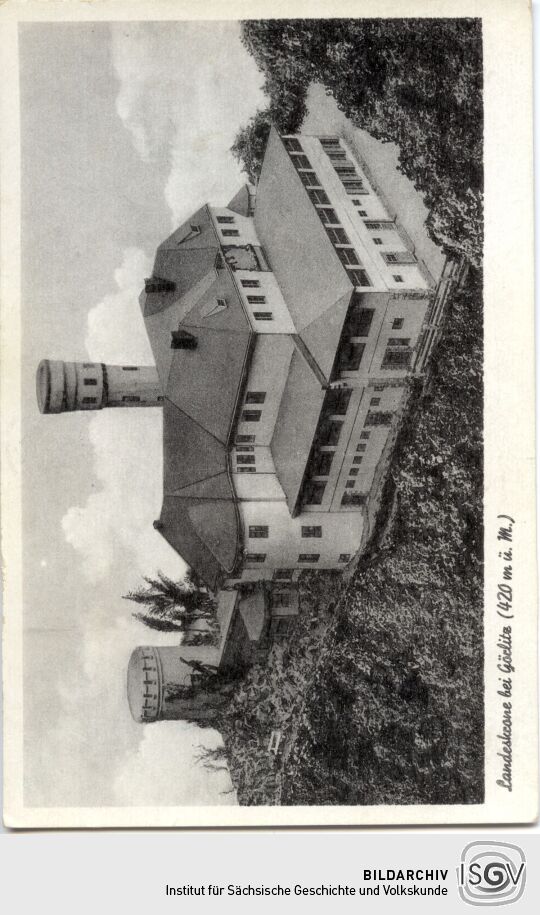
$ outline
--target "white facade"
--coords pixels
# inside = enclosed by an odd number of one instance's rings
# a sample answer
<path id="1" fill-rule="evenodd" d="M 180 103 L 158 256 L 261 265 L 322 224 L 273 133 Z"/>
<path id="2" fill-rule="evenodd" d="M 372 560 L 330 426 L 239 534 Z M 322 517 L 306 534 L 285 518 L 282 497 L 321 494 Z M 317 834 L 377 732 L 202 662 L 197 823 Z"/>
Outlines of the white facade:
<path id="1" fill-rule="evenodd" d="M 233 271 L 246 315 L 257 335 L 230 455 L 230 468 L 242 522 L 244 547 L 243 574 L 244 579 L 273 578 L 281 569 L 339 568 L 356 553 L 362 540 L 365 506 L 380 462 L 401 407 L 412 360 L 433 295 L 433 281 L 426 266 L 416 261 L 410 242 L 370 180 L 368 171 L 343 140 L 300 136 L 283 140 L 289 155 L 348 274 L 355 261 L 368 273 L 369 285 L 358 287 L 354 301 L 358 316 L 356 323 L 353 316 L 346 342 L 353 356 L 338 368 L 337 382 L 345 387 L 346 408 L 326 416 L 338 438 L 316 448 L 317 459 L 309 480 L 314 484 L 315 503 L 303 502 L 296 514 L 291 512 L 275 468 L 270 447 L 286 382 L 291 358 L 297 346 L 294 335 L 298 332 L 274 274 L 268 269 L 242 269 L 240 262 Z M 211 210 L 214 227 L 226 254 L 232 244 L 261 250 L 253 219 L 224 208 Z M 336 166 L 354 170 L 354 188 L 347 188 Z M 346 264 L 352 247 L 352 265 Z M 315 173 L 316 180 L 304 178 Z"/>

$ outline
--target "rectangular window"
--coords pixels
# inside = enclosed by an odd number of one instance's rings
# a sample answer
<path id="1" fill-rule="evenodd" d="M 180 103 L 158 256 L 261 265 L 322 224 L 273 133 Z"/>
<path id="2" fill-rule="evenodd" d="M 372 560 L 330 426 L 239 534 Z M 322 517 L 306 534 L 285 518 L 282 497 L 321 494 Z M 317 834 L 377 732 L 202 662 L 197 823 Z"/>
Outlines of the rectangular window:
<path id="1" fill-rule="evenodd" d="M 88 378 L 84 378 L 84 385 L 87 386 L 97 386 L 97 379 Z"/>
<path id="2" fill-rule="evenodd" d="M 249 538 L 269 538 L 269 526 L 265 525 L 253 525 L 248 527 L 249 532 L 248 534 Z"/>
<path id="3" fill-rule="evenodd" d="M 316 481 L 309 481 L 306 486 L 303 500 L 304 504 L 311 505 L 320 505 L 323 500 L 326 485 L 324 482 Z"/>
<path id="4" fill-rule="evenodd" d="M 268 311 L 261 312 L 255 310 L 254 315 L 255 320 L 265 321 L 269 321 L 273 320 L 273 313 Z"/>
<path id="5" fill-rule="evenodd" d="M 365 452 L 366 448 L 366 444 L 364 443 L 359 443 L 356 448 L 356 451 L 359 452 Z"/>
<path id="6" fill-rule="evenodd" d="M 261 417 L 261 410 L 243 410 L 242 415 L 242 421 L 247 422 L 258 422 Z"/>
<path id="7" fill-rule="evenodd" d="M 367 229 L 374 230 L 391 230 L 395 228 L 395 224 L 389 220 L 366 220 L 365 223 Z"/>
<path id="8" fill-rule="evenodd" d="M 343 423 L 340 421 L 334 420 L 330 420 L 322 423 L 318 432 L 318 443 L 322 445 L 332 446 L 338 443 Z"/>
<path id="9" fill-rule="evenodd" d="M 405 347 L 396 347 L 394 348 L 388 347 L 385 353 L 381 367 L 383 369 L 390 369 L 394 368 L 399 369 L 404 369 L 409 368 L 411 356 L 411 351 Z"/>
<path id="10" fill-rule="evenodd" d="M 361 210 L 358 211 L 358 215 L 361 217 L 363 217 L 367 216 L 367 212 L 366 211 L 361 209 Z"/>
<path id="11" fill-rule="evenodd" d="M 370 280 L 369 276 L 366 270 L 362 269 L 353 269 L 348 271 L 348 276 L 355 286 L 360 287 L 370 287 L 372 284 Z"/>
<path id="12" fill-rule="evenodd" d="M 381 255 L 387 264 L 415 264 L 416 260 L 415 255 L 408 251 L 401 252 L 386 252 Z"/>
<path id="13" fill-rule="evenodd" d="M 336 251 L 341 262 L 346 266 L 350 266 L 357 267 L 361 266 L 361 262 L 357 253 L 356 250 L 352 248 L 336 248 Z"/>
<path id="14" fill-rule="evenodd" d="M 370 406 L 379 406 L 381 401 L 381 398 L 379 397 L 372 397 L 370 401 Z"/>
<path id="15" fill-rule="evenodd" d="M 358 465 L 362 463 L 363 459 L 363 456 L 361 455 L 357 455 L 353 457 L 353 464 L 354 464 Z"/>
<path id="16" fill-rule="evenodd" d="M 272 608 L 284 608 L 289 607 L 290 603 L 290 599 L 291 595 L 289 590 L 281 590 L 272 592 L 271 599 Z"/>
<path id="17" fill-rule="evenodd" d="M 335 148 L 328 150 L 328 155 L 332 161 L 346 161 L 346 152 L 343 150 Z"/>
<path id="18" fill-rule="evenodd" d="M 373 390 L 377 392 L 381 392 L 385 390 L 385 385 L 383 384 L 377 384 L 373 386 Z"/>
<path id="19" fill-rule="evenodd" d="M 220 215 L 222 216 L 217 216 L 217 222 L 220 224 L 234 224 L 235 220 L 236 219 L 232 216 L 226 216 Z"/>
<path id="20" fill-rule="evenodd" d="M 316 204 L 326 205 L 330 204 L 330 200 L 324 191 L 319 189 L 309 189 L 308 194 L 313 203 Z"/>
<path id="21" fill-rule="evenodd" d="M 358 493 L 360 492 L 351 493 L 345 492 L 342 497 L 341 504 L 344 505 L 359 507 L 365 504 L 367 496 L 365 493 Z"/>
<path id="22" fill-rule="evenodd" d="M 275 569 L 273 573 L 273 579 L 278 580 L 291 581 L 293 576 L 293 569 L 287 568 L 281 568 L 279 569 Z"/>
<path id="23" fill-rule="evenodd" d="M 388 346 L 395 347 L 403 346 L 404 347 L 410 347 L 410 338 L 405 338 L 393 337 L 388 339 Z"/>
<path id="24" fill-rule="evenodd" d="M 338 175 L 345 177 L 358 177 L 357 172 L 354 166 L 350 163 L 343 165 L 335 165 L 334 167 Z"/>
<path id="25" fill-rule="evenodd" d="M 358 475 L 359 471 L 360 470 L 356 467 L 354 467 L 349 469 L 349 474 L 350 476 L 354 476 Z"/>
<path id="26" fill-rule="evenodd" d="M 384 243 L 383 242 L 382 238 L 378 237 L 374 237 L 373 240 L 374 244 L 378 246 L 380 246 Z"/>
<path id="27" fill-rule="evenodd" d="M 247 301 L 251 304 L 266 304 L 266 297 L 263 295 L 247 295 Z"/>
<path id="28" fill-rule="evenodd" d="M 367 194 L 369 193 L 364 187 L 360 180 L 342 178 L 342 182 L 345 188 L 346 192 L 350 195 L 354 195 L 359 193 L 363 194 Z"/>
<path id="29" fill-rule="evenodd" d="M 347 480 L 345 486 L 346 484 L 346 488 L 354 488 L 356 480 Z"/>
<path id="30" fill-rule="evenodd" d="M 326 228 L 326 231 L 329 237 L 333 244 L 337 244 L 350 245 L 350 241 L 344 229 L 340 227 L 336 228 Z"/>
<path id="31" fill-rule="evenodd" d="M 125 395 L 121 398 L 123 402 L 132 403 L 140 402 L 140 397 L 136 395 Z"/>
<path id="32" fill-rule="evenodd" d="M 301 531 L 301 536 L 304 538 L 322 538 L 322 526 L 302 526 Z"/>
<path id="33" fill-rule="evenodd" d="M 309 171 L 307 172 L 300 172 L 299 175 L 300 179 L 304 186 L 309 188 L 313 187 L 320 186 L 320 182 L 315 172 L 313 171 Z"/>
<path id="34" fill-rule="evenodd" d="M 367 337 L 369 334 L 375 311 L 374 309 L 364 308 L 360 307 L 354 299 L 347 317 L 346 328 L 347 333 L 351 336 L 360 337 Z"/>
<path id="35" fill-rule="evenodd" d="M 237 452 L 245 453 L 250 452 L 254 452 L 254 446 L 252 445 L 236 445 L 235 447 Z"/>
<path id="36" fill-rule="evenodd" d="M 316 451 L 311 459 L 309 471 L 311 476 L 315 477 L 318 476 L 328 476 L 330 471 L 334 455 L 334 452 L 330 451 Z"/>
<path id="37" fill-rule="evenodd" d="M 368 411 L 365 421 L 365 425 L 370 426 L 390 426 L 392 422 L 392 412 L 374 411 Z"/>
<path id="38" fill-rule="evenodd" d="M 310 170 L 312 167 L 310 162 L 306 155 L 301 154 L 299 155 L 295 155 L 291 158 L 294 165 L 297 169 L 305 169 Z"/>
<path id="39" fill-rule="evenodd" d="M 238 237 L 240 234 L 238 230 L 236 229 L 222 229 L 222 235 L 225 237 Z"/>
<path id="40" fill-rule="evenodd" d="M 403 327 L 404 322 L 404 318 L 401 317 L 393 319 L 392 328 L 393 330 L 400 329 Z"/>
<path id="41" fill-rule="evenodd" d="M 255 454 L 237 454 L 236 459 L 238 464 L 255 464 Z"/>
<path id="42" fill-rule="evenodd" d="M 317 208 L 316 211 L 320 219 L 323 224 L 334 225 L 332 224 L 340 223 L 334 210 L 330 208 Z"/>
<path id="43" fill-rule="evenodd" d="M 365 344 L 348 340 L 343 345 L 338 355 L 338 371 L 357 371 L 360 366 L 365 348 Z"/>
<path id="44" fill-rule="evenodd" d="M 247 553 L 245 556 L 245 561 L 249 563 L 264 563 L 266 559 L 266 554 L 262 553 Z"/>
<path id="45" fill-rule="evenodd" d="M 95 397 L 83 397 L 82 400 L 83 404 L 96 404 L 97 402 L 97 398 Z"/>
<path id="46" fill-rule="evenodd" d="M 393 278 L 396 283 L 404 283 L 403 276 L 399 274 L 393 274 Z"/>
<path id="47" fill-rule="evenodd" d="M 246 404 L 262 404 L 265 402 L 266 392 L 247 392 L 246 397 Z"/>
<path id="48" fill-rule="evenodd" d="M 236 473 L 255 473 L 257 469 L 253 466 L 237 466 L 236 471 Z"/>
<path id="49" fill-rule="evenodd" d="M 309 554 L 305 554 L 303 553 L 298 555 L 298 563 L 315 563 L 319 561 L 320 555 L 315 553 Z"/>
<path id="50" fill-rule="evenodd" d="M 333 137 L 321 137 L 320 140 L 321 145 L 326 148 L 334 146 L 339 146 L 340 142 L 339 137 L 331 136 Z"/>
<path id="51" fill-rule="evenodd" d="M 362 431 L 360 435 L 360 439 L 365 440 L 369 439 L 371 433 L 368 431 Z M 357 450 L 360 450 L 360 448 L 357 448 Z"/>
<path id="52" fill-rule="evenodd" d="M 332 414 L 341 415 L 346 415 L 352 392 L 351 388 L 333 388 L 326 392 L 323 408 L 326 415 Z"/>
<path id="53" fill-rule="evenodd" d="M 241 280 L 241 284 L 243 288 L 260 288 L 260 281 L 256 279 L 252 279 L 242 278 Z"/>
<path id="54" fill-rule="evenodd" d="M 337 560 L 341 563 L 346 563 L 350 562 L 351 554 L 345 553 L 341 553 L 339 556 L 339 560 Z"/>
<path id="55" fill-rule="evenodd" d="M 236 443 L 254 443 L 256 437 L 252 434 L 236 434 Z"/>
<path id="56" fill-rule="evenodd" d="M 287 150 L 294 152 L 302 152 L 302 147 L 300 141 L 295 137 L 288 137 L 283 140 L 285 146 Z"/>

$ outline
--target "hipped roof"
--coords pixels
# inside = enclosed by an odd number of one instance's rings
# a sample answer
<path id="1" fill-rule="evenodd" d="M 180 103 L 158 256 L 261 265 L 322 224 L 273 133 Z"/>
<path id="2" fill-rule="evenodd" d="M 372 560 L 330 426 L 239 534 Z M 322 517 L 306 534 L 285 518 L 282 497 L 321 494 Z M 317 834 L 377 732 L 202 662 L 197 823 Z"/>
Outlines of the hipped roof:
<path id="1" fill-rule="evenodd" d="M 217 587 L 221 578 L 233 570 L 240 545 L 240 531 L 234 492 L 228 471 L 227 446 L 251 350 L 252 331 L 245 315 L 235 286 L 225 266 L 219 266 L 220 247 L 205 206 L 160 246 L 157 252 L 153 275 L 176 284 L 173 291 L 140 295 L 141 306 L 164 394 L 163 425 L 164 498 L 160 518 L 162 535 L 211 588 Z M 181 329 L 195 338 L 195 349 L 171 349 L 171 333 Z M 199 232 L 192 232 L 192 226 L 199 226 Z"/>

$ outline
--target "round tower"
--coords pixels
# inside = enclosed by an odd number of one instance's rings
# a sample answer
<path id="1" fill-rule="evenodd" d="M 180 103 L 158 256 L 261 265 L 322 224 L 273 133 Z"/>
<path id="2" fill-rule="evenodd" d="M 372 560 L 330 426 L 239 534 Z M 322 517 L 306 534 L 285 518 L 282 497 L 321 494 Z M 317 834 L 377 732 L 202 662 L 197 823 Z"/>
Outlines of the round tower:
<path id="1" fill-rule="evenodd" d="M 127 697 L 132 716 L 138 723 L 148 723 L 161 720 L 189 720 L 201 722 L 213 722 L 228 700 L 223 691 L 224 683 L 217 673 L 218 654 L 216 649 L 205 646 L 195 647 L 137 647 L 130 657 L 127 674 Z"/>
<path id="2" fill-rule="evenodd" d="M 67 362 L 52 360 L 42 360 L 37 369 L 36 378 L 37 399 L 40 412 L 44 414 L 66 412 L 78 410 L 94 410 L 106 407 L 138 407 L 161 406 L 163 402 L 163 394 L 155 366 L 111 366 L 96 362 Z"/>

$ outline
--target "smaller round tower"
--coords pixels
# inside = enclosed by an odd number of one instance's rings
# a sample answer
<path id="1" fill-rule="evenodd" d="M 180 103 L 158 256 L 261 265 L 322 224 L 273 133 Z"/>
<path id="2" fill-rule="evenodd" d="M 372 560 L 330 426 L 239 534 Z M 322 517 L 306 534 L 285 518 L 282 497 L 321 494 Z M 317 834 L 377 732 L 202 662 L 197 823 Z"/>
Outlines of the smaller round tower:
<path id="1" fill-rule="evenodd" d="M 36 375 L 36 387 L 37 399 L 40 412 L 44 414 L 91 410 L 97 410 L 107 407 L 139 407 L 162 406 L 163 394 L 155 366 L 112 366 L 96 362 L 66 362 L 46 359 L 40 362 Z"/>
<path id="2" fill-rule="evenodd" d="M 130 658 L 127 674 L 127 697 L 132 717 L 140 724 L 163 720 L 187 720 L 210 723 L 218 717 L 220 711 L 228 700 L 223 691 L 224 684 L 217 674 L 218 653 L 216 649 L 207 646 L 193 647 L 176 646 L 170 647 L 141 647 L 135 649 Z"/>

